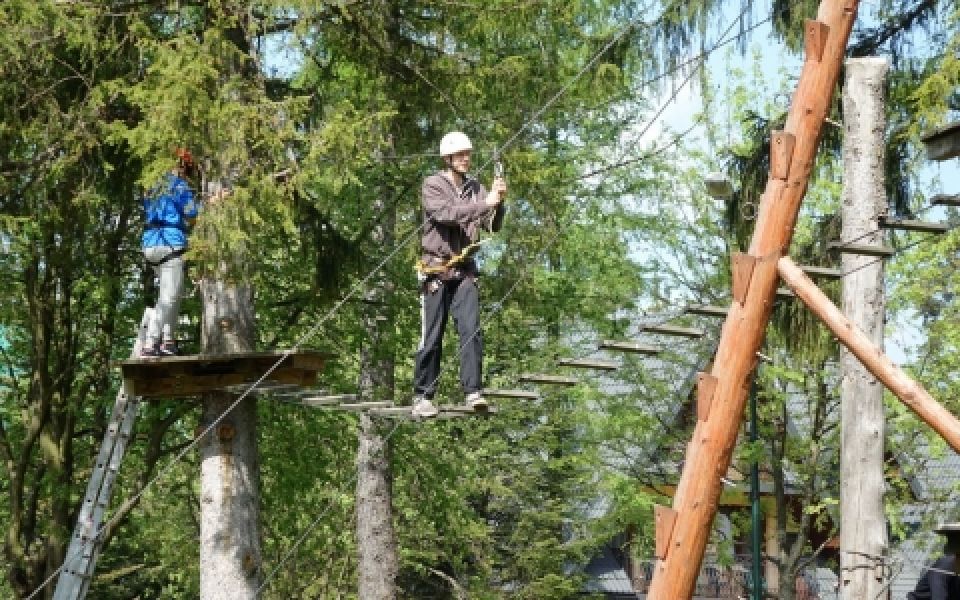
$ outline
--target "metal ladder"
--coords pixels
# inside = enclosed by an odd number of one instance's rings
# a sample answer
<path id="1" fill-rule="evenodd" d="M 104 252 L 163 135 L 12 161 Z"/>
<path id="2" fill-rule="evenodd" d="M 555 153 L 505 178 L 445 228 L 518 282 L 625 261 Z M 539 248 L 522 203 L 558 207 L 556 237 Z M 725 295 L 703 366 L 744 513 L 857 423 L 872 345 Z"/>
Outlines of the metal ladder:
<path id="1" fill-rule="evenodd" d="M 140 397 L 132 396 L 129 382 L 124 381 L 118 392 L 107 429 L 89 481 L 54 594 L 54 600 L 78 600 L 86 597 L 103 541 L 98 535 L 117 474 L 131 435 L 140 404 Z M 147 325 L 153 314 L 154 309 L 148 307 L 143 314 L 130 358 L 138 358 L 145 341 Z"/>

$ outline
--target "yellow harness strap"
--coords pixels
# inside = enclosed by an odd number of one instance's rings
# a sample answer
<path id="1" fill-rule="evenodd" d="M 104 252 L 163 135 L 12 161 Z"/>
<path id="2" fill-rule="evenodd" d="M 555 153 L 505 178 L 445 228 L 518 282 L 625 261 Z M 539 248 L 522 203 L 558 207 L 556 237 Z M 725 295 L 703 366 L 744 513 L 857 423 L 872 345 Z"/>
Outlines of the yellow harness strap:
<path id="1" fill-rule="evenodd" d="M 440 274 L 444 273 L 458 265 L 475 254 L 479 250 L 480 246 L 488 241 L 488 239 L 484 239 L 471 244 L 467 246 L 459 253 L 454 255 L 444 263 L 437 265 L 430 265 L 421 259 L 416 264 L 415 269 L 420 273 L 425 275 Z"/>

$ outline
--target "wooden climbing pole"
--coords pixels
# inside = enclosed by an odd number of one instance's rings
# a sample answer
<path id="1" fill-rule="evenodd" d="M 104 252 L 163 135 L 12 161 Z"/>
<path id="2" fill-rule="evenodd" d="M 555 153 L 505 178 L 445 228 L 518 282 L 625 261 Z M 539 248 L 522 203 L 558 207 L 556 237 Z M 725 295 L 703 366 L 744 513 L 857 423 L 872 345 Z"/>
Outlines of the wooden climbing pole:
<path id="1" fill-rule="evenodd" d="M 652 600 L 678 600 L 692 597 L 721 491 L 721 477 L 727 472 L 741 423 L 750 380 L 773 305 L 778 282 L 777 262 L 789 247 L 802 198 L 806 190 L 822 128 L 838 78 L 844 52 L 857 13 L 858 0 L 823 0 L 816 19 L 805 24 L 805 61 L 784 130 L 772 135 L 769 179 L 760 203 L 756 226 L 748 254 L 735 256 L 733 268 L 733 301 L 725 321 L 712 371 L 700 377 L 698 393 L 698 421 L 687 451 L 683 472 L 671 508 L 660 507 L 657 511 L 656 553 L 658 558 L 648 598 Z"/>

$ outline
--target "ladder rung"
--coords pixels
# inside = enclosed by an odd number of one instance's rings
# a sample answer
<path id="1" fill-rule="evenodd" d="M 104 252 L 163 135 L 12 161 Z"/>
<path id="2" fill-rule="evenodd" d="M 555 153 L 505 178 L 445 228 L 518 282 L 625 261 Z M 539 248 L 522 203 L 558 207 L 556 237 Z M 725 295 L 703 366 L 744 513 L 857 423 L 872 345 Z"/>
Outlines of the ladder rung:
<path id="1" fill-rule="evenodd" d="M 640 327 L 641 330 L 661 334 L 692 338 L 699 338 L 705 335 L 704 331 L 698 328 L 694 328 L 663 324 L 657 325 L 645 325 Z"/>
<path id="2" fill-rule="evenodd" d="M 847 254 L 854 254 L 881 257 L 891 257 L 895 252 L 893 248 L 884 246 L 849 244 L 835 241 L 828 243 L 828 249 L 838 251 Z"/>
<path id="3" fill-rule="evenodd" d="M 809 276 L 815 278 L 839 279 L 842 278 L 843 274 L 842 270 L 834 268 L 814 266 L 803 266 L 799 267 Z"/>
<path id="4" fill-rule="evenodd" d="M 887 217 L 882 215 L 879 219 L 879 226 L 886 229 L 891 229 L 913 231 L 939 234 L 943 234 L 949 231 L 950 227 L 944 223 L 928 222 Z"/>
<path id="5" fill-rule="evenodd" d="M 353 402 L 358 399 L 358 395 L 354 394 L 343 394 L 339 395 L 332 395 L 314 396 L 301 398 L 300 402 L 305 405 L 310 406 L 328 406 L 337 405 L 346 402 Z"/>
<path id="6" fill-rule="evenodd" d="M 483 389 L 482 396 L 493 397 L 508 398 L 527 399 L 534 400 L 539 399 L 540 395 L 534 391 L 504 389 Z"/>
<path id="7" fill-rule="evenodd" d="M 634 342 L 606 340 L 599 344 L 599 349 L 614 350 L 623 352 L 652 355 L 655 355 L 661 352 L 661 349 L 655 346 Z"/>
<path id="8" fill-rule="evenodd" d="M 344 403 L 332 407 L 340 410 L 349 411 L 362 411 L 372 409 L 378 409 L 395 407 L 394 406 L 393 402 L 387 401 L 372 401 L 368 402 Z"/>
<path id="9" fill-rule="evenodd" d="M 960 206 L 960 194 L 951 195 L 949 194 L 937 194 L 931 198 L 931 202 L 933 205 L 948 206 Z"/>
<path id="10" fill-rule="evenodd" d="M 711 305 L 692 305 L 687 307 L 686 312 L 703 316 L 718 317 L 726 317 L 728 313 L 728 307 Z"/>
<path id="11" fill-rule="evenodd" d="M 577 378 L 543 374 L 523 374 L 518 379 L 522 381 L 526 381 L 535 383 L 552 384 L 568 386 L 573 386 L 578 384 Z"/>
<path id="12" fill-rule="evenodd" d="M 562 359 L 557 362 L 561 366 L 577 368 L 592 369 L 606 371 L 612 371 L 617 369 L 620 367 L 616 362 L 592 359 Z"/>

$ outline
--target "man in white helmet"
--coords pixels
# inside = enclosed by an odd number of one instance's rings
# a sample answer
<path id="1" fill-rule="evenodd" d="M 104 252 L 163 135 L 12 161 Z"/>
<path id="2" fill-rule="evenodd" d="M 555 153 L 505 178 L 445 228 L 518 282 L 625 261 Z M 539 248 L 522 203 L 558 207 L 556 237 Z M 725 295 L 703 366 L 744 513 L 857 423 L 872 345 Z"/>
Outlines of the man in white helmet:
<path id="1" fill-rule="evenodd" d="M 471 162 L 472 143 L 462 131 L 445 134 L 440 143 L 440 153 L 446 166 L 443 170 L 426 178 L 422 187 L 422 202 L 425 222 L 422 233 L 420 270 L 421 276 L 422 336 L 415 363 L 413 416 L 423 418 L 435 416 L 438 411 L 432 401 L 440 374 L 442 340 L 448 317 L 452 315 L 457 328 L 460 346 L 460 379 L 466 398 L 466 404 L 475 410 L 484 410 L 488 406 L 482 396 L 482 340 L 479 317 L 478 273 L 476 263 L 464 250 L 478 240 L 480 229 L 492 232 L 500 230 L 504 212 L 503 202 L 506 192 L 506 183 L 501 177 L 495 178 L 489 192 L 474 178 L 468 174 Z"/>

